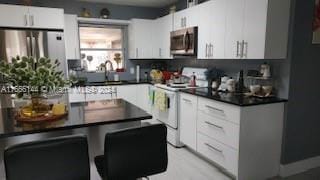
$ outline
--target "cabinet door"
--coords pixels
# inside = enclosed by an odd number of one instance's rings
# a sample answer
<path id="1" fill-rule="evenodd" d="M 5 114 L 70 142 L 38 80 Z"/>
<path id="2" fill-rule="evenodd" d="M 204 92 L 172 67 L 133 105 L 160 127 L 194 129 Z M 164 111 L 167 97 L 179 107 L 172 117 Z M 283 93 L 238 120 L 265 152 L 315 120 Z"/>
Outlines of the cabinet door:
<path id="1" fill-rule="evenodd" d="M 30 26 L 33 28 L 53 29 L 64 29 L 64 13 L 63 9 L 49 8 L 33 7 L 29 7 L 29 14 Z"/>
<path id="2" fill-rule="evenodd" d="M 152 42 L 154 46 L 153 53 L 153 58 L 162 59 L 171 59 L 172 57 L 170 53 L 170 32 L 173 31 L 173 15 L 171 14 L 166 16 L 157 19 L 157 20 L 154 21 L 153 30 L 154 28 L 153 34 L 153 38 Z"/>
<path id="3" fill-rule="evenodd" d="M 162 46 L 160 52 L 161 57 L 165 59 L 171 59 L 173 58 L 171 54 L 170 53 L 170 34 L 172 30 L 173 32 L 173 15 L 171 14 L 168 15 L 161 18 L 162 19 L 162 23 L 163 29 L 164 29 L 162 33 L 164 35 L 160 36 L 162 37 Z"/>
<path id="4" fill-rule="evenodd" d="M 198 23 L 199 10 L 198 12 L 199 7 L 197 6 L 196 6 L 186 9 L 185 16 L 185 21 L 184 23 L 186 28 L 191 27 L 198 26 L 199 21 Z"/>
<path id="5" fill-rule="evenodd" d="M 152 59 L 152 33 L 152 20 L 140 19 L 132 19 L 130 27 L 129 36 L 133 36 L 130 40 L 130 44 L 131 46 L 129 47 L 131 52 L 130 54 L 130 58 L 135 59 Z"/>
<path id="6" fill-rule="evenodd" d="M 241 58 L 241 43 L 243 39 L 243 34 L 244 14 L 244 8 L 245 0 L 229 0 L 227 1 L 226 12 L 226 21 L 225 42 L 225 58 L 228 59 L 237 59 Z"/>
<path id="7" fill-rule="evenodd" d="M 27 27 L 29 22 L 28 15 L 28 8 L 25 6 L 4 5 L 3 5 L 0 5 L 0 26 L 3 27 Z"/>
<path id="8" fill-rule="evenodd" d="M 147 112 L 151 113 L 151 105 L 149 103 L 149 91 L 150 85 L 146 84 L 141 84 L 143 85 L 137 85 L 136 88 L 136 92 L 137 92 L 136 96 L 137 98 L 136 105 Z"/>
<path id="9" fill-rule="evenodd" d="M 136 97 L 137 91 L 137 86 L 135 85 L 119 85 L 121 86 L 117 86 L 117 98 L 120 98 L 125 100 L 131 103 L 132 104 L 137 104 L 137 95 Z"/>
<path id="10" fill-rule="evenodd" d="M 198 29 L 198 59 L 209 59 L 209 45 L 211 42 L 212 33 L 211 32 L 211 22 L 212 24 L 211 17 L 211 6 L 207 5 L 209 4 L 211 5 L 212 4 L 210 0 L 209 2 L 205 3 L 199 5 L 198 11 L 199 17 L 198 15 L 199 21 L 198 19 L 199 24 Z"/>
<path id="11" fill-rule="evenodd" d="M 174 14 L 174 30 L 177 30 L 185 28 L 185 23 L 186 13 L 187 9 L 185 10 L 179 11 L 175 13 Z"/>
<path id="12" fill-rule="evenodd" d="M 69 15 L 65 15 L 65 25 L 64 32 L 66 52 L 66 59 L 80 59 L 79 40 L 79 29 L 78 24 L 77 15 L 71 15 L 67 14 Z"/>
<path id="13" fill-rule="evenodd" d="M 152 29 L 152 47 L 153 45 L 152 52 L 152 57 L 158 59 L 162 58 L 161 57 L 161 52 L 160 52 L 162 47 L 162 43 L 164 36 L 164 34 L 163 29 L 164 31 L 163 23 L 161 18 L 154 20 L 151 27 Z"/>
<path id="14" fill-rule="evenodd" d="M 243 38 L 245 42 L 244 47 L 244 58 L 251 59 L 264 59 L 265 55 L 266 30 L 267 21 L 268 5 L 268 0 L 246 0 L 245 4 L 244 19 L 244 23 Z"/>
<path id="15" fill-rule="evenodd" d="M 196 138 L 197 133 L 196 125 L 197 123 L 197 97 L 195 96 L 190 95 L 186 94 L 181 94 L 180 97 L 179 115 L 180 131 L 180 141 L 189 147 L 195 150 L 196 150 L 197 142 L 196 143 L 197 137 Z"/>
<path id="16" fill-rule="evenodd" d="M 198 30 L 198 59 L 223 59 L 225 56 L 224 50 L 225 38 L 225 21 L 226 15 L 225 11 L 226 7 L 226 0 L 213 0 L 199 5 L 198 10 L 199 17 L 198 23 L 199 21 Z"/>

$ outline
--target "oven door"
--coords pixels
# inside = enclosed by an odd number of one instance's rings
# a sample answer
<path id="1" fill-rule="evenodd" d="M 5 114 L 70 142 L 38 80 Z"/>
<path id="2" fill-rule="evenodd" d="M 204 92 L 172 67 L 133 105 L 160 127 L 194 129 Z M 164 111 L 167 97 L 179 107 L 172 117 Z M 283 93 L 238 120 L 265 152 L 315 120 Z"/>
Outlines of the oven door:
<path id="1" fill-rule="evenodd" d="M 178 123 L 177 108 L 177 93 L 159 88 L 158 89 L 157 87 L 153 89 L 159 91 L 164 91 L 169 99 L 169 105 L 167 110 L 165 111 L 161 111 L 153 106 L 153 115 L 155 119 L 171 127 L 172 128 L 177 129 L 178 127 Z"/>
<path id="2" fill-rule="evenodd" d="M 171 32 L 171 36 L 170 49 L 172 55 L 194 56 L 196 55 L 197 49 L 197 27 L 192 27 L 194 28 L 189 28 Z"/>

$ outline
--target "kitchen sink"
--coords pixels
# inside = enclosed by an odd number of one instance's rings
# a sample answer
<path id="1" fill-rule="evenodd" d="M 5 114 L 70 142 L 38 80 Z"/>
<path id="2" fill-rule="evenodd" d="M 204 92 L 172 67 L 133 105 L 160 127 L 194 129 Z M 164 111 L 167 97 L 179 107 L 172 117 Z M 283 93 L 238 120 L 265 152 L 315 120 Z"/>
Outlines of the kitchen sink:
<path id="1" fill-rule="evenodd" d="M 129 82 L 127 81 L 107 81 L 103 84 L 110 85 L 118 85 Z"/>

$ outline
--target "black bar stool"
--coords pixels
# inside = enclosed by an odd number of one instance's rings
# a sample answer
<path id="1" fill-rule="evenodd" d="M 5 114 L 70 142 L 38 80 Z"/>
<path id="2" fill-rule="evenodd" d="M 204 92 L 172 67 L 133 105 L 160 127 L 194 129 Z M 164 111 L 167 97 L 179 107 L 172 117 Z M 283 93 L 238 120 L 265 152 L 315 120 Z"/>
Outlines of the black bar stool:
<path id="1" fill-rule="evenodd" d="M 167 139 L 166 141 L 167 131 L 166 126 L 162 124 L 158 124 L 156 125 L 152 125 L 136 128 L 128 129 L 106 134 L 105 139 L 104 155 L 95 157 L 95 162 L 98 172 L 103 179 L 112 180 L 131 180 L 148 176 L 164 172 L 166 171 L 168 162 L 167 147 Z"/>
<path id="2" fill-rule="evenodd" d="M 24 180 L 22 179 L 31 180 L 90 180 L 90 168 L 87 138 L 84 136 L 66 136 L 64 137 L 55 138 L 44 140 L 24 143 L 12 146 L 6 149 L 4 153 L 4 160 L 7 180 Z"/>

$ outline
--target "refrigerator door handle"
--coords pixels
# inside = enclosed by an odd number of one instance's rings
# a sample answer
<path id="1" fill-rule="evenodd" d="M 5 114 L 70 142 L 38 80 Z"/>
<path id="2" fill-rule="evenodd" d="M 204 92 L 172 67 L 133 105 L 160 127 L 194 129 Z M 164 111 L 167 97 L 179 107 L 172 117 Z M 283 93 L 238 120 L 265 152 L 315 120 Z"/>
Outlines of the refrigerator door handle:
<path id="1" fill-rule="evenodd" d="M 31 40 L 30 39 L 32 38 L 28 37 L 27 38 L 27 56 L 32 56 L 32 51 L 31 53 L 32 49 L 31 44 Z"/>
<path id="2" fill-rule="evenodd" d="M 34 37 L 31 38 L 32 46 L 32 55 L 36 60 L 37 58 L 36 55 L 37 57 L 36 50 L 36 38 Z"/>

